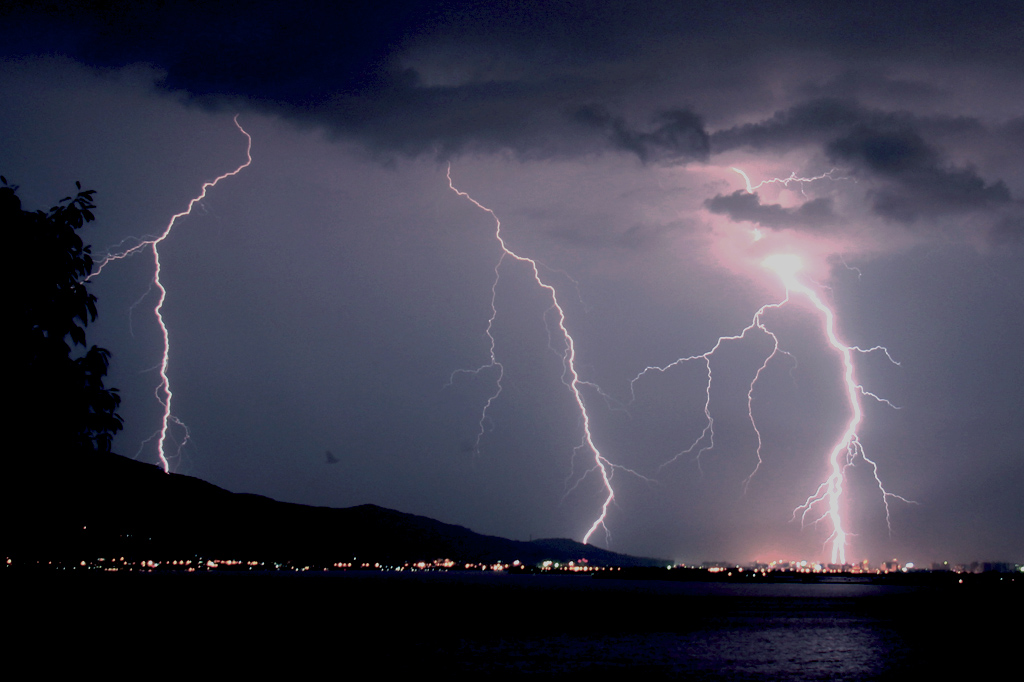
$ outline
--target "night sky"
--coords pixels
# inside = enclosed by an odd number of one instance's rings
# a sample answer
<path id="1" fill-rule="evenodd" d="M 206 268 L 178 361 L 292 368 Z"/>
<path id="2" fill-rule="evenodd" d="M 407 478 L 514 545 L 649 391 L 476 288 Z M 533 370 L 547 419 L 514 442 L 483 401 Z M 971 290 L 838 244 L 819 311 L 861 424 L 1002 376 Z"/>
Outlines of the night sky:
<path id="1" fill-rule="evenodd" d="M 492 287 L 501 253 L 492 216 L 451 190 L 447 180 L 496 213 L 509 250 L 537 261 L 541 278 L 558 292 L 595 444 L 611 466 L 615 500 L 593 542 L 621 552 L 679 560 L 827 559 L 828 522 L 802 527 L 792 514 L 828 475 L 827 455 L 849 419 L 838 355 L 826 344 L 821 315 L 801 296 L 762 317 L 785 352 L 768 362 L 750 398 L 763 443 L 757 474 L 757 436 L 746 413 L 750 381 L 772 349 L 771 338 L 756 328 L 712 357 L 714 448 L 684 453 L 704 430 L 707 369 L 700 359 L 630 381 L 646 368 L 705 353 L 724 335 L 739 334 L 762 305 L 783 301 L 786 288 L 761 262 L 772 253 L 800 254 L 803 279 L 835 310 L 837 335 L 847 345 L 890 350 L 854 356 L 858 381 L 900 410 L 862 395 L 865 416 L 857 437 L 888 490 L 917 504 L 889 498 L 891 534 L 873 469 L 861 458 L 846 470 L 842 505 L 852 561 L 1024 561 L 1024 239 L 1024 7 L 1018 2 L 817 2 L 356 2 L 306 9 L 263 3 L 240 12 L 230 2 L 106 3 L 3 5 L 0 27 L 0 170 L 28 208 L 47 208 L 81 184 L 96 191 L 97 219 L 82 234 L 97 255 L 129 238 L 158 235 L 207 182 L 245 162 L 247 142 L 232 117 L 252 136 L 252 165 L 215 186 L 160 246 L 175 414 L 191 431 L 184 449 L 169 443 L 171 469 L 228 488 L 306 504 L 342 506 L 372 503 L 512 538 L 585 537 L 606 498 L 590 452 L 580 450 L 583 422 L 566 376 L 557 311 L 526 265 L 506 256 L 494 292 L 493 350 L 505 373 L 476 447 L 481 411 L 495 389 L 499 369 L 489 364 Z M 120 388 L 125 429 L 113 441 L 116 452 L 155 464 L 160 352 L 151 254 L 109 264 L 90 284 L 100 309 L 87 340 L 113 351 L 108 385 Z M 818 180 L 747 186 L 735 166 L 757 183 L 792 176 Z"/>

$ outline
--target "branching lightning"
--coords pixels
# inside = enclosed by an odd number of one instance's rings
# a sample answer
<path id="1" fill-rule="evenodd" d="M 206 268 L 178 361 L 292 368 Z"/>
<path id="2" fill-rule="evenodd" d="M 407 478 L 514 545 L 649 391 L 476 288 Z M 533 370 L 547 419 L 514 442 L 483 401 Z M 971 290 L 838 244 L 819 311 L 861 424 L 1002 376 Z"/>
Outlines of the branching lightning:
<path id="1" fill-rule="evenodd" d="M 845 429 L 828 456 L 829 476 L 805 502 L 794 510 L 793 519 L 799 515 L 802 527 L 810 516 L 815 524 L 827 518 L 832 527 L 832 532 L 825 544 L 831 543 L 831 563 L 846 564 L 847 532 L 844 528 L 840 505 L 846 467 L 853 465 L 858 456 L 871 466 L 874 478 L 882 495 L 887 524 L 891 533 L 889 500 L 893 498 L 910 503 L 911 501 L 887 491 L 878 475 L 877 464 L 867 456 L 856 432 L 864 418 L 860 395 L 867 395 L 892 407 L 897 407 L 890 402 L 866 390 L 856 381 L 853 357 L 854 352 L 868 353 L 881 350 L 891 362 L 895 362 L 888 350 L 880 346 L 869 349 L 847 346 L 839 340 L 835 330 L 835 313 L 816 292 L 797 278 L 803 264 L 797 256 L 780 254 L 767 257 L 762 264 L 776 273 L 781 279 L 789 294 L 795 292 L 803 295 L 823 315 L 825 335 L 830 345 L 839 355 L 842 365 L 843 384 L 850 416 Z M 815 518 L 815 510 L 824 507 L 823 511 Z"/>
<path id="2" fill-rule="evenodd" d="M 595 444 L 591 430 L 591 419 L 583 394 L 584 386 L 600 393 L 598 386 L 580 378 L 576 365 L 576 344 L 566 325 L 565 313 L 559 302 L 556 289 L 542 278 L 537 261 L 518 254 L 509 248 L 503 237 L 501 222 L 493 210 L 481 204 L 467 193 L 456 188 L 452 182 L 450 165 L 447 176 L 450 189 L 480 209 L 490 214 L 495 224 L 495 237 L 501 249 L 501 254 L 495 266 L 495 276 L 491 289 L 491 312 L 485 331 L 489 344 L 489 361 L 475 369 L 456 370 L 450 377 L 449 384 L 460 374 L 478 375 L 489 370 L 496 371 L 495 389 L 482 406 L 475 446 L 477 450 L 485 433 L 489 411 L 502 392 L 504 369 L 496 353 L 496 341 L 493 331 L 498 312 L 496 301 L 502 266 L 508 258 L 528 266 L 531 272 L 534 282 L 550 296 L 551 304 L 549 312 L 553 312 L 558 332 L 564 345 L 561 354 L 563 368 L 562 381 L 570 390 L 579 412 L 582 429 L 581 441 L 575 450 L 589 453 L 592 464 L 576 482 L 573 487 L 593 472 L 599 476 L 604 492 L 604 498 L 600 513 L 583 537 L 583 543 L 587 545 L 599 528 L 605 532 L 606 543 L 611 538 L 606 524 L 610 506 L 615 500 L 612 478 L 616 469 L 636 473 L 610 462 Z"/>
<path id="3" fill-rule="evenodd" d="M 860 396 L 866 396 L 895 409 L 900 407 L 864 388 L 855 378 L 854 353 L 883 353 L 891 363 L 900 365 L 883 345 L 866 348 L 845 345 L 838 337 L 835 330 L 835 313 L 822 299 L 817 292 L 798 278 L 803 266 L 800 257 L 790 254 L 775 254 L 764 259 L 762 265 L 778 275 L 786 289 L 785 297 L 779 302 L 766 304 L 756 311 L 750 323 L 736 335 L 719 337 L 711 349 L 701 354 L 680 358 L 664 366 L 648 366 L 632 380 L 630 388 L 635 400 L 636 383 L 649 373 L 663 373 L 688 362 L 702 361 L 706 369 L 705 399 L 704 406 L 705 426 L 696 440 L 689 446 L 665 462 L 662 467 L 669 465 L 685 455 L 692 455 L 699 468 L 702 455 L 714 448 L 714 420 L 710 407 L 713 380 L 711 358 L 727 342 L 741 341 L 754 331 L 764 334 L 772 340 L 771 349 L 754 374 L 747 392 L 747 414 L 757 440 L 755 466 L 744 482 L 744 492 L 763 464 L 762 453 L 763 440 L 754 415 L 754 393 L 758 383 L 769 363 L 779 356 L 784 355 L 795 361 L 792 355 L 781 348 L 779 338 L 765 325 L 764 318 L 767 311 L 776 310 L 791 302 L 794 295 L 804 296 L 822 316 L 824 334 L 830 346 L 839 356 L 842 368 L 842 382 L 850 416 L 843 432 L 828 455 L 829 475 L 805 501 L 794 510 L 793 519 L 800 518 L 802 527 L 828 520 L 833 530 L 824 543 L 831 544 L 831 562 L 845 564 L 848 533 L 844 525 L 840 506 L 846 469 L 859 458 L 868 464 L 882 497 L 886 513 L 886 521 L 891 533 L 890 500 L 897 499 L 910 504 L 916 503 L 886 490 L 879 476 L 877 464 L 867 456 L 856 432 L 864 419 Z M 737 168 L 731 168 L 745 179 L 746 189 L 750 193 L 769 182 L 788 186 L 792 182 L 803 183 L 826 179 L 836 180 L 837 168 L 816 177 L 797 177 L 795 173 L 787 178 L 775 178 L 753 185 L 745 172 Z M 762 235 L 755 229 L 754 240 L 758 241 Z"/>
<path id="4" fill-rule="evenodd" d="M 820 175 L 811 177 L 805 177 L 797 176 L 794 170 L 787 178 L 773 178 L 764 180 L 756 185 L 752 185 L 751 181 L 746 173 L 742 170 L 733 166 L 730 169 L 742 176 L 745 182 L 746 191 L 751 194 L 756 190 L 765 185 L 770 184 L 777 184 L 782 185 L 788 188 L 791 183 L 799 183 L 801 194 L 805 194 L 803 184 L 826 179 L 831 180 L 845 180 L 852 179 L 845 176 L 838 177 L 835 175 L 841 171 L 837 168 L 833 168 L 826 172 Z"/>
<path id="5" fill-rule="evenodd" d="M 788 352 L 781 349 L 777 336 L 764 325 L 762 318 L 766 311 L 779 308 L 790 300 L 788 296 L 778 303 L 766 304 L 756 311 L 750 324 L 737 335 L 719 337 L 713 347 L 703 354 L 680 358 L 664 366 L 648 366 L 631 381 L 630 388 L 632 397 L 635 401 L 635 384 L 650 372 L 663 373 L 690 361 L 703 360 L 706 370 L 706 375 L 704 412 L 706 423 L 699 437 L 687 448 L 681 451 L 660 466 L 664 468 L 684 455 L 692 454 L 696 448 L 695 460 L 699 468 L 701 455 L 714 448 L 714 420 L 710 407 L 713 378 L 712 373 L 711 358 L 726 342 L 743 340 L 749 332 L 758 329 L 772 340 L 772 350 L 764 359 L 752 378 L 747 394 L 748 416 L 757 438 L 757 446 L 756 450 L 757 464 L 744 483 L 745 489 L 762 464 L 762 437 L 753 414 L 753 394 L 759 380 L 770 361 L 780 354 L 793 358 Z"/>
<path id="6" fill-rule="evenodd" d="M 90 278 L 100 274 L 107 265 L 114 261 L 123 259 L 149 248 L 153 255 L 154 273 L 151 285 L 158 293 L 154 313 L 163 341 L 161 360 L 158 366 L 159 382 L 155 390 L 156 397 L 163 409 L 160 428 L 142 444 L 157 438 L 157 451 L 160 464 L 165 472 L 171 471 L 166 448 L 172 423 L 182 429 L 183 435 L 178 445 L 178 452 L 188 442 L 190 434 L 186 425 L 173 415 L 172 408 L 173 394 L 168 373 L 170 345 L 168 328 L 162 312 L 167 292 L 161 281 L 162 266 L 158 247 L 170 234 L 179 219 L 191 214 L 193 207 L 205 198 L 209 190 L 223 180 L 236 175 L 252 163 L 251 151 L 252 139 L 239 123 L 237 114 L 234 118 L 234 124 L 247 139 L 246 161 L 235 169 L 203 184 L 200 193 L 189 202 L 185 210 L 172 216 L 160 235 L 126 239 L 99 258 Z M 127 242 L 133 242 L 132 246 L 124 247 Z"/>

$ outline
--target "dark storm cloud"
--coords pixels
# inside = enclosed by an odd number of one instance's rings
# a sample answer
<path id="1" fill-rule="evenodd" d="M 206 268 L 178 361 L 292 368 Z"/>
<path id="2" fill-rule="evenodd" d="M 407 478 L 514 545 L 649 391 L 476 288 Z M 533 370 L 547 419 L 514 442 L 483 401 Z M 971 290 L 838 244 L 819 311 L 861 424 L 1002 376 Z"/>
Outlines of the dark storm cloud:
<path id="1" fill-rule="evenodd" d="M 149 64 L 163 73 L 160 86 L 209 107 L 250 107 L 308 124 L 321 125 L 336 134 L 360 140 L 372 151 L 408 155 L 433 154 L 443 158 L 457 153 L 509 150 L 528 158 L 589 154 L 610 149 L 637 154 L 643 161 L 679 161 L 706 156 L 707 138 L 696 115 L 683 111 L 666 111 L 650 130 L 636 130 L 617 119 L 606 132 L 579 120 L 573 112 L 607 90 L 602 66 L 630 54 L 637 35 L 620 29 L 645 20 L 631 11 L 557 3 L 535 8 L 476 2 L 404 2 L 396 1 L 282 8 L 278 3 L 258 3 L 240 12 L 233 3 L 170 2 L 155 8 L 135 3 L 111 3 L 93 13 L 87 3 L 65 7 L 39 5 L 8 10 L 9 21 L 0 28 L 1 50 L 10 56 L 49 54 L 65 55 L 94 67 L 115 68 L 134 63 Z M 468 75 L 452 83 L 430 82 L 430 60 L 439 55 L 466 69 Z M 409 65 L 405 56 L 410 50 L 429 63 Z M 512 73 L 482 66 L 495 63 L 513 63 Z"/>
<path id="2" fill-rule="evenodd" d="M 583 154 L 608 146 L 597 134 L 573 122 L 569 116 L 549 105 L 561 84 L 508 82 L 468 84 L 460 87 L 424 87 L 417 85 L 415 73 L 407 72 L 408 84 L 397 79 L 371 96 L 339 96 L 326 105 L 297 110 L 286 107 L 275 107 L 276 111 L 288 117 L 315 121 L 337 134 L 357 139 L 374 152 L 412 156 L 428 154 L 443 158 L 467 152 L 495 152 L 510 149 L 523 158 L 542 158 Z"/>
<path id="3" fill-rule="evenodd" d="M 257 101 L 307 105 L 339 92 L 373 89 L 386 46 L 402 42 L 430 14 L 429 3 L 388 1 L 335 3 L 329 7 L 319 4 L 255 2 L 242 9 L 234 2 L 172 0 L 161 4 L 117 1 L 110 2 L 26 3 L 6 8 L 5 51 L 9 54 L 63 54 L 91 66 L 116 68 L 131 63 L 150 64 L 166 72 L 165 87 L 198 96 L 241 96 Z"/>
<path id="4" fill-rule="evenodd" d="M 922 80 L 894 77 L 878 68 L 846 70 L 821 83 L 808 83 L 798 88 L 798 94 L 805 99 L 821 99 L 826 98 L 843 99 L 898 101 L 911 101 L 925 103 L 937 101 L 943 93 L 943 89 L 938 85 Z"/>
<path id="5" fill-rule="evenodd" d="M 665 164 L 684 163 L 695 160 L 706 161 L 709 155 L 709 137 L 699 116 L 687 110 L 674 110 L 663 112 L 656 116 L 651 130 L 640 130 L 629 125 L 623 117 L 613 116 L 601 107 L 592 105 L 579 108 L 574 115 L 576 121 L 602 131 L 614 147 L 634 154 L 644 163 L 661 163 Z"/>
<path id="6" fill-rule="evenodd" d="M 954 140 L 960 137 L 986 134 L 1005 138 L 1011 145 L 1015 128 L 1011 124 L 1000 130 L 989 130 L 978 120 L 966 117 L 921 117 L 908 112 L 890 112 L 865 108 L 852 101 L 826 98 L 803 103 L 776 113 L 766 120 L 717 132 L 712 137 L 713 151 L 722 152 L 738 148 L 758 150 L 783 150 L 807 146 L 818 149 L 832 162 L 853 176 L 869 180 L 873 184 L 869 192 L 872 210 L 884 219 L 908 225 L 939 216 L 972 212 L 989 215 L 990 228 L 1010 235 L 1021 214 L 1021 202 L 1013 198 L 1005 182 L 999 179 L 987 181 L 974 167 L 950 163 L 934 140 Z"/>
<path id="7" fill-rule="evenodd" d="M 968 117 L 923 117 L 907 111 L 889 111 L 867 108 L 850 99 L 822 98 L 802 102 L 773 114 L 765 120 L 717 131 L 711 136 L 712 152 L 720 153 L 739 148 L 774 151 L 783 151 L 794 147 L 825 145 L 858 129 L 888 132 L 912 132 L 938 138 L 956 136 L 982 131 L 985 126 L 976 119 Z"/>
<path id="8" fill-rule="evenodd" d="M 141 62 L 164 72 L 161 86 L 211 106 L 251 106 L 359 139 L 372 150 L 411 155 L 508 149 L 526 157 L 585 155 L 610 149 L 634 154 L 645 163 L 678 163 L 707 158 L 707 140 L 698 115 L 710 89 L 720 89 L 723 78 L 708 79 L 706 74 L 730 72 L 734 88 L 754 90 L 764 55 L 819 53 L 839 59 L 885 58 L 986 65 L 996 59 L 1002 69 L 1024 64 L 1013 17 L 1022 14 L 1018 2 L 991 2 L 983 13 L 949 0 L 921 3 L 864 2 L 816 12 L 817 2 L 738 0 L 725 14 L 711 4 L 662 1 L 620 4 L 591 0 L 539 3 L 392 0 L 305 5 L 258 1 L 240 10 L 235 3 L 179 0 L 155 5 L 133 2 L 4 4 L 0 38 L 3 52 L 10 57 L 47 54 L 65 55 L 91 66 L 110 69 Z M 644 92 L 660 89 L 666 83 L 682 83 L 677 102 L 644 103 Z M 865 79 L 851 76 L 823 86 L 827 92 L 863 92 Z M 434 70 L 459 75 L 437 83 Z M 579 116 L 587 108 L 601 116 Z M 626 123 L 651 121 L 650 127 Z"/>
<path id="9" fill-rule="evenodd" d="M 757 193 L 749 193 L 744 190 L 740 190 L 728 195 L 717 195 L 705 202 L 705 207 L 712 213 L 728 216 L 734 222 L 748 221 L 773 229 L 796 228 L 819 228 L 836 222 L 831 200 L 826 198 L 813 199 L 795 208 L 787 208 L 777 204 L 761 204 Z"/>
<path id="10" fill-rule="evenodd" d="M 972 211 L 990 211 L 1014 204 L 1007 186 L 1001 181 L 987 183 L 971 168 L 949 166 L 942 163 L 940 155 L 914 131 L 909 129 L 890 131 L 868 128 L 858 128 L 827 144 L 827 153 L 835 162 L 852 165 L 884 181 L 881 188 L 873 192 L 872 205 L 875 212 L 886 218 L 908 224 L 924 217 Z"/>

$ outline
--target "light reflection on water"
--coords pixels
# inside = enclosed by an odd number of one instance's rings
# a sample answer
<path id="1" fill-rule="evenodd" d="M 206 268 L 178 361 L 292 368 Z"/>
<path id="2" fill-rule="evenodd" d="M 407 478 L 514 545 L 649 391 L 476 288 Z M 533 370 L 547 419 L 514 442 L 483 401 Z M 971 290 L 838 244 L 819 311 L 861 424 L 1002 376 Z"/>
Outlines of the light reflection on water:
<path id="1" fill-rule="evenodd" d="M 467 635 L 456 650 L 448 652 L 465 669 L 479 671 L 514 671 L 522 673 L 568 673 L 574 671 L 628 669 L 660 674 L 696 676 L 700 679 L 877 679 L 904 668 L 904 637 L 889 619 L 864 611 L 862 600 L 886 597 L 885 589 L 872 586 L 778 585 L 759 586 L 685 583 L 605 586 L 595 585 L 595 596 L 614 594 L 617 587 L 639 597 L 636 610 L 612 597 L 607 627 L 585 628 L 539 635 L 504 633 L 497 637 Z M 658 596 L 680 609 L 676 618 L 642 614 L 643 603 Z M 694 598 L 700 602 L 694 609 L 687 608 Z"/>
<path id="2" fill-rule="evenodd" d="M 234 676 L 246 673 L 291 679 L 300 671 L 365 669 L 376 673 L 449 674 L 481 673 L 553 675 L 612 672 L 701 680 L 813 680 L 948 679 L 953 669 L 969 670 L 975 678 L 994 677 L 997 669 L 1015 665 L 1010 647 L 1000 646 L 997 636 L 1019 631 L 1020 584 L 969 590 L 967 585 L 938 587 L 853 584 L 743 584 L 596 579 L 573 576 L 361 573 L 307 574 L 106 575 L 56 578 L 48 575 L 19 581 L 17 591 L 35 598 L 7 615 L 19 625 L 11 650 L 26 660 L 46 660 L 53 642 L 34 633 L 49 632 L 55 621 L 89 622 L 61 643 L 69 671 L 104 660 L 113 642 L 123 670 L 145 670 L 152 665 L 154 648 L 174 654 L 160 663 L 181 672 L 230 670 Z"/>
<path id="3" fill-rule="evenodd" d="M 949 661 L 960 661 L 983 673 L 1005 656 L 981 630 L 966 625 L 982 614 L 992 614 L 991 603 L 1019 594 L 964 595 L 926 587 L 849 584 L 745 584 L 575 579 L 570 577 L 450 576 L 428 579 L 440 595 L 449 595 L 454 605 L 469 595 L 475 602 L 472 608 L 450 611 L 451 636 L 439 636 L 420 643 L 439 665 L 454 670 L 491 673 L 557 674 L 618 671 L 701 680 L 876 680 L 948 672 Z M 462 617 L 482 619 L 480 627 L 458 627 Z"/>

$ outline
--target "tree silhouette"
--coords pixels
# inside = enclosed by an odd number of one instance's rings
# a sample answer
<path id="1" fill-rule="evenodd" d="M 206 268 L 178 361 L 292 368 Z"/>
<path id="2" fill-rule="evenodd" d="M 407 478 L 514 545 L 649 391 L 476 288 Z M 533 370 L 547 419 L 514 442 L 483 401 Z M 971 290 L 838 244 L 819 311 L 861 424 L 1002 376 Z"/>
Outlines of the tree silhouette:
<path id="1" fill-rule="evenodd" d="M 121 400 L 116 390 L 104 388 L 110 352 L 94 345 L 83 352 L 75 347 L 86 347 L 85 327 L 96 318 L 96 297 L 87 291 L 87 280 L 93 265 L 89 246 L 84 245 L 77 231 L 93 218 L 93 190 L 83 191 L 77 182 L 78 195 L 65 198 L 46 213 L 23 211 L 16 190 L 0 175 L 0 222 L 12 248 L 13 273 L 19 294 L 14 301 L 13 347 L 6 356 L 13 366 L 15 403 L 12 424 L 26 451 L 54 455 L 72 456 L 83 451 L 109 451 L 113 435 L 122 428 L 123 421 L 116 411 Z"/>

